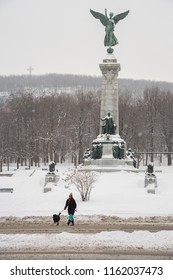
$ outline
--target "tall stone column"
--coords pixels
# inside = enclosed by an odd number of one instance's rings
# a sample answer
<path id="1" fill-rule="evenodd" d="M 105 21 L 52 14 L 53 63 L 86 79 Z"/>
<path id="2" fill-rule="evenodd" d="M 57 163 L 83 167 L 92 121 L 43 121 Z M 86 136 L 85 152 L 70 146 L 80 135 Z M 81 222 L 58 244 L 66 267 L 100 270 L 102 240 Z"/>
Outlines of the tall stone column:
<path id="1" fill-rule="evenodd" d="M 116 134 L 119 134 L 119 121 L 118 100 L 118 73 L 120 70 L 120 64 L 118 64 L 116 59 L 113 54 L 107 54 L 107 58 L 103 59 L 103 63 L 99 65 L 102 73 L 102 86 L 101 101 L 101 105 L 100 118 L 103 118 L 110 112 L 113 118 L 114 123 L 117 125 L 116 132 Z M 101 120 L 100 124 L 100 128 L 102 127 L 103 123 Z M 101 130 L 100 133 L 102 133 Z"/>

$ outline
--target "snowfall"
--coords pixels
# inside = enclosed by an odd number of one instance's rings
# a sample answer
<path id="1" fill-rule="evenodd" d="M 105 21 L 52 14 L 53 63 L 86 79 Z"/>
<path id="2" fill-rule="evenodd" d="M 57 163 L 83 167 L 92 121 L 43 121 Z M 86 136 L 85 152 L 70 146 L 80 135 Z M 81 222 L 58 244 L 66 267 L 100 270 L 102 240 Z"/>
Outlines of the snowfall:
<path id="1" fill-rule="evenodd" d="M 13 188 L 13 193 L 0 193 L 0 221 L 9 221 L 9 219 L 18 219 L 26 218 L 33 220 L 37 217 L 50 217 L 50 223 L 52 223 L 52 214 L 61 212 L 64 208 L 65 202 L 71 191 L 77 203 L 77 211 L 75 214 L 75 223 L 82 219 L 95 221 L 101 216 L 113 216 L 128 219 L 131 217 L 139 218 L 154 217 L 166 217 L 171 218 L 173 215 L 173 166 L 154 166 L 158 184 L 155 194 L 147 192 L 147 188 L 144 188 L 145 167 L 141 167 L 138 172 L 117 171 L 115 172 L 96 172 L 96 181 L 91 192 L 90 200 L 86 202 L 82 202 L 78 191 L 73 185 L 67 185 L 64 179 L 72 167 L 65 165 L 56 165 L 56 171 L 59 176 L 59 180 L 57 184 L 49 183 L 52 191 L 44 192 L 45 175 L 49 172 L 44 167 L 27 169 L 24 166 L 17 170 L 12 168 L 7 172 L 3 166 L 3 171 L 0 176 L 0 188 Z M 97 247 L 98 249 L 102 247 L 116 247 L 124 249 L 141 247 L 145 249 L 172 250 L 173 246 L 173 230 L 168 231 L 162 230 L 157 232 L 141 231 L 126 232 L 124 231 L 104 231 L 97 233 L 89 234 L 65 232 L 38 234 L 0 234 L 0 249 L 4 250 L 7 248 L 16 249 L 32 247 L 46 249 L 57 244 L 59 248 L 70 248 L 73 239 L 73 247 L 80 248 L 87 244 L 88 248 Z M 67 211 L 63 211 L 61 215 L 68 219 Z M 7 176 L 9 174 L 13 174 L 11 177 Z"/>

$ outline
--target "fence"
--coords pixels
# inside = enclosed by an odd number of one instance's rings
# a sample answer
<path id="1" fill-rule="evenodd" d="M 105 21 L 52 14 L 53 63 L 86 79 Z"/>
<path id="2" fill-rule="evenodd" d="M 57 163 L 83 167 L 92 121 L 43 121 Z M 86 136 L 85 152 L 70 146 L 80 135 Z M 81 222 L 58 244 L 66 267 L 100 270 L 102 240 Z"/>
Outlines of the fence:
<path id="1" fill-rule="evenodd" d="M 173 152 L 134 152 L 134 156 L 136 157 L 137 161 L 137 167 L 141 166 L 139 165 L 146 166 L 147 166 L 149 162 L 153 162 L 154 165 L 163 166 L 168 165 L 172 165 L 173 156 Z"/>

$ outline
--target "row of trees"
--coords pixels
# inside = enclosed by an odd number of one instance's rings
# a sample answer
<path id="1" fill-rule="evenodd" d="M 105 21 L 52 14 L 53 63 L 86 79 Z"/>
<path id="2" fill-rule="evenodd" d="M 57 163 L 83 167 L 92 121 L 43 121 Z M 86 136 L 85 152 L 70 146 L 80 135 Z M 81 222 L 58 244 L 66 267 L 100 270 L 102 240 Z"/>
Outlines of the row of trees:
<path id="1" fill-rule="evenodd" d="M 99 110 L 99 97 L 92 93 L 85 94 L 79 93 L 75 95 L 61 94 L 34 98 L 32 94 L 24 95 L 19 95 L 9 100 L 2 104 L 0 110 L 0 147 L 1 167 L 4 160 L 8 162 L 16 161 L 18 169 L 19 164 L 27 164 L 29 161 L 29 166 L 34 164 L 39 166 L 40 162 L 44 162 L 45 164 L 51 160 L 58 162 L 62 162 L 70 158 L 75 165 L 81 161 L 83 154 L 85 148 L 89 146 L 93 139 L 99 132 L 98 122 Z"/>
<path id="2" fill-rule="evenodd" d="M 18 169 L 19 165 L 34 165 L 39 166 L 43 161 L 46 165 L 51 159 L 57 162 L 62 162 L 70 159 L 76 165 L 82 162 L 83 154 L 86 148 L 91 147 L 92 140 L 96 138 L 99 133 L 100 105 L 100 94 L 95 92 L 90 92 L 86 93 L 80 92 L 73 95 L 65 94 L 55 94 L 47 96 L 35 97 L 31 94 L 22 94 L 15 96 L 8 100 L 0 106 L 0 169 L 1 171 L 3 162 L 9 163 L 15 161 Z M 157 88 L 146 88 L 142 97 L 133 97 L 130 92 L 124 95 L 120 94 L 119 100 L 120 128 L 120 135 L 126 141 L 127 145 L 137 152 L 169 152 L 168 157 L 168 165 L 172 165 L 171 156 L 173 141 L 173 127 L 172 123 L 173 119 L 173 94 L 168 91 L 162 91 Z"/>
<path id="3" fill-rule="evenodd" d="M 122 136 L 126 141 L 137 152 L 151 152 L 151 161 L 153 161 L 153 156 L 152 152 L 167 153 L 168 165 L 172 165 L 171 153 L 173 153 L 173 112 L 172 108 L 173 104 L 173 94 L 169 91 L 162 91 L 157 88 L 153 88 L 149 89 L 147 87 L 144 91 L 143 98 L 131 99 L 130 95 L 120 99 L 120 132 Z"/>

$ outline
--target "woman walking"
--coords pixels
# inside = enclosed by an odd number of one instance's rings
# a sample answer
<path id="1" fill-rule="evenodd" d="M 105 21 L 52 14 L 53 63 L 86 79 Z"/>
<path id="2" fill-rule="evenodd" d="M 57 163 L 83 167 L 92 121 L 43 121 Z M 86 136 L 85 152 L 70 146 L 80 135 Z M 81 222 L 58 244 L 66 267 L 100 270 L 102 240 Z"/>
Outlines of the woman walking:
<path id="1" fill-rule="evenodd" d="M 75 199 L 73 198 L 73 194 L 71 193 L 70 192 L 69 197 L 66 201 L 66 203 L 64 209 L 65 211 L 67 207 L 68 209 L 68 220 L 67 225 L 70 225 L 70 222 L 73 227 L 74 225 L 74 213 L 77 206 Z"/>

